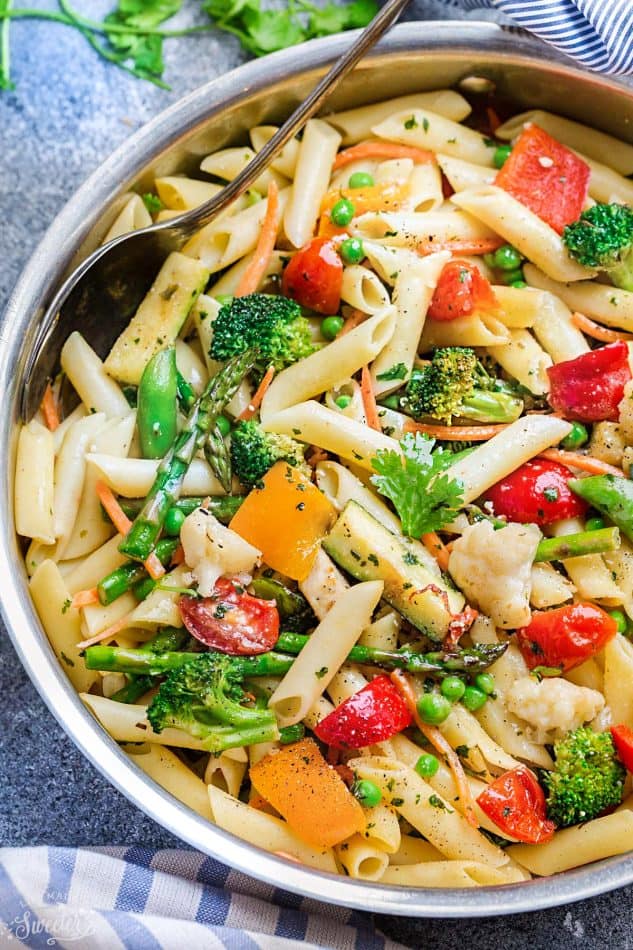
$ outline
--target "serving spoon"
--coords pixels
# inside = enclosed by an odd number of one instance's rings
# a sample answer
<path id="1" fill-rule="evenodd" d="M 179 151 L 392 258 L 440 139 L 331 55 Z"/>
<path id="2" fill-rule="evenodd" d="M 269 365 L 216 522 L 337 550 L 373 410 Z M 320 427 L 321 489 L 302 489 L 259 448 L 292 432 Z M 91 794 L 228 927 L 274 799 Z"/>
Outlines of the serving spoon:
<path id="1" fill-rule="evenodd" d="M 91 345 L 102 352 L 109 348 L 135 311 L 169 253 L 179 250 L 193 233 L 210 222 L 250 187 L 285 146 L 320 108 L 330 94 L 370 48 L 381 38 L 408 5 L 409 0 L 388 0 L 346 52 L 330 69 L 312 91 L 243 170 L 217 194 L 199 206 L 176 217 L 118 237 L 98 248 L 81 263 L 61 285 L 43 316 L 26 365 L 21 402 L 21 415 L 27 422 L 39 408 L 47 381 L 54 371 L 62 343 L 78 325 Z"/>

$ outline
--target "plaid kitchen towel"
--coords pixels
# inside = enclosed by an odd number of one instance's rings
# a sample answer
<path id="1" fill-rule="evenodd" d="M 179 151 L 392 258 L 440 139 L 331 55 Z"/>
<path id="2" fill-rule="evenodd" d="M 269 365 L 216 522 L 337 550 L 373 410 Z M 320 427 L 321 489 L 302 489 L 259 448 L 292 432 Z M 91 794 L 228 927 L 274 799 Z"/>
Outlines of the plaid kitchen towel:
<path id="1" fill-rule="evenodd" d="M 397 950 L 400 946 L 376 931 L 369 915 L 300 897 L 247 877 L 195 851 L 133 848 L 84 848 L 35 847 L 0 849 L 0 947 L 65 948 L 69 950 L 258 950 L 288 950 L 295 947 L 341 950 Z"/>

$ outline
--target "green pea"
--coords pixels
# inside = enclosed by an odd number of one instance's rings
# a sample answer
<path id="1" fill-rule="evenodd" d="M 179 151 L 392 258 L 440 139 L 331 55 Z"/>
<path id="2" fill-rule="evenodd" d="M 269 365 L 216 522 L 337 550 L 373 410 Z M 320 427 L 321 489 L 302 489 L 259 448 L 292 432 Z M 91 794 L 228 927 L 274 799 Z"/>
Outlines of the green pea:
<path id="1" fill-rule="evenodd" d="M 343 241 L 340 246 L 340 255 L 344 262 L 351 265 L 360 263 L 363 259 L 365 255 L 363 244 L 361 240 L 357 238 L 351 237 Z"/>
<path id="2" fill-rule="evenodd" d="M 414 767 L 416 772 L 423 778 L 432 778 L 437 772 L 439 768 L 439 761 L 435 755 L 428 753 L 422 753 Z"/>
<path id="3" fill-rule="evenodd" d="M 185 519 L 185 515 L 178 507 L 172 506 L 167 513 L 164 524 L 164 530 L 166 534 L 173 537 L 177 537 L 179 534 Z"/>
<path id="4" fill-rule="evenodd" d="M 602 529 L 606 526 L 604 520 L 600 517 L 594 517 L 587 519 L 585 525 L 585 531 L 593 531 Z"/>
<path id="5" fill-rule="evenodd" d="M 325 339 L 332 341 L 334 340 L 341 330 L 344 324 L 343 318 L 336 316 L 331 316 L 324 318 L 321 324 L 321 332 Z"/>
<path id="6" fill-rule="evenodd" d="M 621 634 L 626 634 L 628 627 L 628 623 L 627 618 L 623 611 L 619 610 L 613 610 L 609 611 L 609 615 L 615 620 L 617 627 L 617 632 Z"/>
<path id="7" fill-rule="evenodd" d="M 485 692 L 474 686 L 467 686 L 461 701 L 462 703 L 469 711 L 474 712 L 480 709 L 486 702 L 488 697 Z"/>
<path id="8" fill-rule="evenodd" d="M 355 189 L 373 186 L 375 184 L 373 176 L 366 172 L 355 172 L 350 177 L 348 182 L 349 188 Z"/>
<path id="9" fill-rule="evenodd" d="M 386 408 L 394 410 L 400 410 L 400 405 L 399 398 L 397 394 L 392 394 L 380 400 L 380 405 Z"/>
<path id="10" fill-rule="evenodd" d="M 483 260 L 486 265 L 491 268 L 495 268 L 496 264 L 495 263 L 495 257 L 494 253 L 487 253 L 483 255 Z"/>
<path id="11" fill-rule="evenodd" d="M 511 245 L 507 244 L 497 249 L 494 253 L 495 266 L 499 269 L 506 271 L 514 271 L 521 267 L 522 257 L 519 251 Z"/>
<path id="12" fill-rule="evenodd" d="M 528 286 L 525 280 L 521 279 L 517 279 L 512 281 L 508 286 L 518 289 L 522 289 Z"/>
<path id="13" fill-rule="evenodd" d="M 281 744 L 289 744 L 301 740 L 305 734 L 305 728 L 302 722 L 291 726 L 283 727 L 279 730 L 279 740 Z"/>
<path id="14" fill-rule="evenodd" d="M 589 438 L 588 429 L 580 422 L 573 422 L 571 430 L 567 436 L 560 442 L 563 449 L 574 451 L 586 444 Z"/>
<path id="15" fill-rule="evenodd" d="M 508 286 L 510 286 L 514 283 L 523 279 L 523 273 L 520 268 L 512 271 L 506 271 L 502 272 L 501 277 L 502 283 Z"/>
<path id="16" fill-rule="evenodd" d="M 351 790 L 354 795 L 361 804 L 368 808 L 375 807 L 381 803 L 382 799 L 382 794 L 380 788 L 373 782 L 369 780 L 358 780 L 352 785 Z"/>
<path id="17" fill-rule="evenodd" d="M 351 404 L 352 400 L 351 396 L 347 394 L 342 394 L 335 399 L 335 403 L 339 409 L 343 410 L 347 408 Z"/>
<path id="18" fill-rule="evenodd" d="M 501 169 L 509 157 L 512 151 L 512 145 L 503 145 L 497 146 L 493 155 L 493 161 L 494 165 L 497 169 Z"/>
<path id="19" fill-rule="evenodd" d="M 338 227 L 345 227 L 350 224 L 355 214 L 355 209 L 354 205 L 349 199 L 341 198 L 335 203 L 330 212 L 331 221 Z"/>
<path id="20" fill-rule="evenodd" d="M 488 696 L 492 695 L 495 691 L 495 681 L 493 675 L 489 673 L 481 673 L 476 676 L 474 681 L 475 687 Z"/>
<path id="21" fill-rule="evenodd" d="M 230 433 L 231 429 L 231 424 L 229 419 L 223 415 L 217 417 L 216 423 L 223 437 L 226 437 Z"/>
<path id="22" fill-rule="evenodd" d="M 457 676 L 446 676 L 441 683 L 440 689 L 443 696 L 450 701 L 457 701 L 461 699 L 465 692 L 466 686 L 462 679 Z"/>
<path id="23" fill-rule="evenodd" d="M 451 712 L 451 702 L 438 692 L 429 692 L 422 695 L 419 699 L 417 705 L 418 712 L 423 722 L 432 725 L 438 725 L 445 721 Z"/>

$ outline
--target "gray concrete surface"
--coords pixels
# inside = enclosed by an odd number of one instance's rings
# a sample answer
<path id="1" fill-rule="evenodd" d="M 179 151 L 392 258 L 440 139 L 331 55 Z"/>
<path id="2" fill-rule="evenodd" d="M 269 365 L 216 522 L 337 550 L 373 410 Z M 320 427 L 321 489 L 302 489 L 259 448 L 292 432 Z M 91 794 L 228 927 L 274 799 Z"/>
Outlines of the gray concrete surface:
<path id="1" fill-rule="evenodd" d="M 167 92 L 136 80 L 100 60 L 76 32 L 52 25 L 24 21 L 13 26 L 13 60 L 17 91 L 0 95 L 0 312 L 22 268 L 51 219 L 78 186 L 114 148 L 143 123 L 194 87 L 242 62 L 243 57 L 235 38 L 215 33 L 166 45 L 167 73 L 173 89 Z M 177 846 L 178 842 L 124 799 L 83 759 L 49 713 L 18 662 L 6 635 L 0 636 L 0 844 L 17 846 L 39 844 Z M 447 948 L 463 944 L 474 950 L 499 946 L 517 948 L 633 948 L 633 927 L 629 910 L 632 888 L 579 904 L 538 914 L 459 922 L 380 919 L 383 930 L 412 947 Z M 451 0 L 417 0 L 408 17 L 420 19 L 463 15 Z M 108 12 L 97 0 L 85 0 L 81 10 L 87 15 Z"/>

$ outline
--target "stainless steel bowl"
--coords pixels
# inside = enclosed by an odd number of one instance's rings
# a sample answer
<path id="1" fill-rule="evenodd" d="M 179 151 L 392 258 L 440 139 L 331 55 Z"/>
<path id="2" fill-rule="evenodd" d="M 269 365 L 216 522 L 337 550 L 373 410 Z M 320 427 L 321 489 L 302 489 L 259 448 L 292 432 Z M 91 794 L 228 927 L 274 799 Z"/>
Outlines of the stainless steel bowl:
<path id="1" fill-rule="evenodd" d="M 96 245 L 107 230 L 127 188 L 147 190 L 154 175 L 196 169 L 201 156 L 236 140 L 252 125 L 280 119 L 294 107 L 328 65 L 350 42 L 349 36 L 315 41 L 246 65 L 202 87 L 157 117 L 118 149 L 69 201 L 38 247 L 11 298 L 0 336 L 0 385 L 5 407 L 0 424 L 0 455 L 4 468 L 0 514 L 0 594 L 4 617 L 18 654 L 42 697 L 77 746 L 122 793 L 155 820 L 193 846 L 246 873 L 304 895 L 360 909 L 411 916 L 458 917 L 495 915 L 545 908 L 592 896 L 633 882 L 633 855 L 614 858 L 551 878 L 520 884 L 471 890 L 398 888 L 364 883 L 320 873 L 270 855 L 204 821 L 154 783 L 129 761 L 82 705 L 57 662 L 30 602 L 23 563 L 12 525 L 12 489 L 18 400 L 25 360 L 46 302 L 65 271 Z M 633 92 L 605 79 L 579 72 L 521 33 L 484 23 L 435 22 L 402 24 L 366 58 L 332 100 L 332 107 L 346 107 L 415 91 L 459 84 L 464 78 L 475 75 L 492 79 L 501 95 L 513 99 L 518 108 L 542 107 L 558 111 L 633 142 Z"/>

